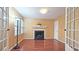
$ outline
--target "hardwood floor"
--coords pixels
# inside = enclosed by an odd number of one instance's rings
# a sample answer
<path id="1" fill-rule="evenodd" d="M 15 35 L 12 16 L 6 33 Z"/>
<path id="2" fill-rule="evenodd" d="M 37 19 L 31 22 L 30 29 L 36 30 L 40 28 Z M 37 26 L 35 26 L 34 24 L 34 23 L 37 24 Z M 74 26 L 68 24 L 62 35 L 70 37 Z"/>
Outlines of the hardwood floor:
<path id="1" fill-rule="evenodd" d="M 12 51 L 64 51 L 65 47 L 64 43 L 62 43 L 54 39 L 52 39 L 40 40 L 26 39 L 25 39 L 19 44 L 20 48 L 18 49 L 12 49 Z"/>

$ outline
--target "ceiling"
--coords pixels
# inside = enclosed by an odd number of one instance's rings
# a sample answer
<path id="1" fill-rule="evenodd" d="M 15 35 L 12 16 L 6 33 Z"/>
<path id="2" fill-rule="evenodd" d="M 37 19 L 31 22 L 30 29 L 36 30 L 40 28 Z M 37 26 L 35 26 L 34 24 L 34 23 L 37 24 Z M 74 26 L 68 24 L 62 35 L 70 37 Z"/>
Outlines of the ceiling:
<path id="1" fill-rule="evenodd" d="M 65 8 L 63 7 L 15 7 L 15 8 L 21 15 L 25 17 L 38 18 L 42 18 L 53 19 L 51 18 L 55 19 L 59 16 L 64 14 L 65 12 Z M 49 11 L 45 14 L 41 14 L 40 11 L 41 8 L 47 8 L 48 10 Z"/>

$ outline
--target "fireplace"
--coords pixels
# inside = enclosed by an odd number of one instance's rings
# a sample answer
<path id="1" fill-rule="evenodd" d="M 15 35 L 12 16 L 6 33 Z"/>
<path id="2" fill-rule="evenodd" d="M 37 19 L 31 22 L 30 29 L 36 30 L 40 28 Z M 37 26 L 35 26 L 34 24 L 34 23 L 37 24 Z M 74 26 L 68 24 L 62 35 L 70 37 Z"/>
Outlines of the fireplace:
<path id="1" fill-rule="evenodd" d="M 34 39 L 37 40 L 44 40 L 44 31 L 35 31 L 34 35 L 35 33 Z"/>

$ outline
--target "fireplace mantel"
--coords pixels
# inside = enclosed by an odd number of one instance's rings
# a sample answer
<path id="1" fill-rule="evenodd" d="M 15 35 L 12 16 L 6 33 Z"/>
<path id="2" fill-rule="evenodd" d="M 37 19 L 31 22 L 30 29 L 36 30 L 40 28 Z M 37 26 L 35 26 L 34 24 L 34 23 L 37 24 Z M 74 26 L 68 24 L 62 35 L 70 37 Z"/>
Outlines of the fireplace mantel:
<path id="1" fill-rule="evenodd" d="M 41 25 L 37 25 L 33 26 L 33 29 L 44 29 L 48 27 L 46 26 L 41 26 L 43 25 L 39 26 Z"/>
<path id="2" fill-rule="evenodd" d="M 33 26 L 33 38 L 34 40 L 35 32 L 36 31 L 44 31 L 44 37 L 46 40 L 46 30 L 47 26 L 40 26 L 37 25 Z"/>

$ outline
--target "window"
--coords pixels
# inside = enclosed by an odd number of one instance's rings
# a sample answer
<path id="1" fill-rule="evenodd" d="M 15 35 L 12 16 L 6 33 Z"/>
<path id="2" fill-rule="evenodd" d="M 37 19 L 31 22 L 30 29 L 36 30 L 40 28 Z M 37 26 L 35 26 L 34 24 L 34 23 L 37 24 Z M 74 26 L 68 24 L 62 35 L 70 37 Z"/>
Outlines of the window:
<path id="1" fill-rule="evenodd" d="M 23 30 L 24 26 L 23 28 L 24 23 L 23 25 L 23 20 L 21 20 L 21 35 L 23 32 Z"/>
<path id="2" fill-rule="evenodd" d="M 18 34 L 19 35 L 23 33 L 23 20 L 21 18 L 17 17 L 15 19 L 15 23 L 14 21 L 15 25 L 15 36 Z M 18 28 L 18 33 L 17 31 Z"/>

